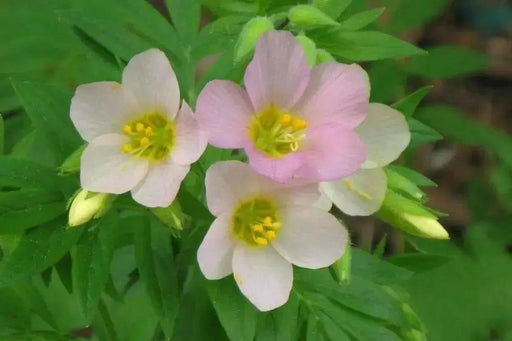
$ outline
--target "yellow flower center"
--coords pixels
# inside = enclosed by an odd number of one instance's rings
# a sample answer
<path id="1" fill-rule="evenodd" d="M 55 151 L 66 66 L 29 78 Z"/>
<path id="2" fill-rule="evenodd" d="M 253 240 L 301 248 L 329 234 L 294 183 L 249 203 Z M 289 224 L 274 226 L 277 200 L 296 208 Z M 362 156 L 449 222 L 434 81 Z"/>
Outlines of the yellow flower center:
<path id="1" fill-rule="evenodd" d="M 301 142 L 305 136 L 305 130 L 307 127 L 307 123 L 305 120 L 293 115 L 288 112 L 277 107 L 272 104 L 257 114 L 249 126 L 249 135 L 259 150 L 270 156 L 278 158 L 283 156 L 291 152 L 297 151 L 300 147 Z"/>
<path id="2" fill-rule="evenodd" d="M 240 203 L 234 212 L 232 220 L 232 232 L 234 236 L 245 243 L 250 246 L 264 246 L 276 238 L 281 226 L 277 216 L 277 207 L 271 200 L 261 197 L 254 197 Z"/>
<path id="3" fill-rule="evenodd" d="M 175 136 L 174 126 L 165 115 L 155 112 L 150 112 L 130 122 L 123 127 L 123 132 L 130 137 L 130 142 L 122 146 L 122 152 L 128 154 L 138 157 L 146 158 L 152 161 L 162 161 L 168 157 L 174 144 Z"/>

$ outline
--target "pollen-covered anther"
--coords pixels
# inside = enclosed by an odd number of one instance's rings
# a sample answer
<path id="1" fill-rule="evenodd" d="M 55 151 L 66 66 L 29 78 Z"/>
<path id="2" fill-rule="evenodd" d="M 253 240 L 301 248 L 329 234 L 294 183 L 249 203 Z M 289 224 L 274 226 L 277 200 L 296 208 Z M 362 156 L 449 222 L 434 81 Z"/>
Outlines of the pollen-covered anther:
<path id="1" fill-rule="evenodd" d="M 280 121 L 281 125 L 282 126 L 284 127 L 289 125 L 292 120 L 292 119 L 291 115 L 287 114 L 284 114 Z"/>
<path id="2" fill-rule="evenodd" d="M 144 147 L 150 145 L 151 142 L 149 138 L 148 137 L 144 137 L 140 139 L 140 145 Z"/>
<path id="3" fill-rule="evenodd" d="M 123 132 L 129 135 L 132 133 L 132 129 L 130 125 L 125 125 L 123 128 Z"/>
<path id="4" fill-rule="evenodd" d="M 141 122 L 137 122 L 135 128 L 136 126 L 136 131 L 139 132 L 141 132 L 145 130 L 145 125 Z"/>
<path id="5" fill-rule="evenodd" d="M 263 245 L 268 245 L 268 239 L 267 239 L 263 237 L 257 237 L 256 236 L 255 241 L 258 245 L 265 246 Z"/>
<path id="6" fill-rule="evenodd" d="M 307 123 L 305 120 L 298 118 L 293 118 L 292 122 L 292 126 L 294 130 L 301 130 L 306 128 L 307 127 Z"/>
<path id="7" fill-rule="evenodd" d="M 126 144 L 122 146 L 122 151 L 127 154 L 132 152 L 133 151 L 133 147 L 129 144 Z"/>

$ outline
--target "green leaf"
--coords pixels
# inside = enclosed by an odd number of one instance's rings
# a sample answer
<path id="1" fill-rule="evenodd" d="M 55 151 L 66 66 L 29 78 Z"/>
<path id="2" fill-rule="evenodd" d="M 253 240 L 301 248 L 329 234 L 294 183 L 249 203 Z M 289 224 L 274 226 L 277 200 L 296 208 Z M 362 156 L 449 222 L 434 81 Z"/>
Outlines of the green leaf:
<path id="1" fill-rule="evenodd" d="M 392 170 L 397 173 L 406 178 L 418 186 L 423 186 L 427 187 L 432 186 L 436 187 L 438 185 L 437 184 L 428 178 L 417 172 L 409 168 L 404 167 L 395 165 L 389 165 L 385 168 Z"/>
<path id="2" fill-rule="evenodd" d="M 102 218 L 93 230 L 85 232 L 77 244 L 72 255 L 73 262 L 72 269 L 72 273 L 74 289 L 78 294 L 85 317 L 87 321 L 91 321 L 94 315 L 109 276 L 112 251 L 106 238 L 107 230 L 114 228 L 119 223 L 117 214 L 111 213 Z"/>
<path id="3" fill-rule="evenodd" d="M 267 313 L 258 315 L 260 316 L 257 329 L 256 341 L 293 341 L 297 339 L 298 329 L 299 305 L 300 307 L 299 301 L 295 295 L 291 295 L 289 301 L 283 306 L 277 309 Z"/>
<path id="4" fill-rule="evenodd" d="M 69 116 L 69 103 L 71 96 L 69 92 L 57 87 L 36 83 L 28 82 L 24 82 L 13 80 L 12 84 L 21 103 L 25 109 L 34 127 L 42 136 L 47 144 L 53 149 L 58 152 L 62 159 L 76 149 L 81 143 L 81 139 L 75 131 Z"/>
<path id="5" fill-rule="evenodd" d="M 16 281 L 33 275 L 56 263 L 77 241 L 84 230 L 81 228 L 65 229 L 66 224 L 65 219 L 59 219 L 52 222 L 45 224 L 26 232 L 10 255 L 4 259 L 0 264 L 0 287 L 8 285 Z"/>
<path id="6" fill-rule="evenodd" d="M 345 341 L 350 341 L 352 340 L 342 328 L 332 320 L 333 319 L 326 314 L 318 311 L 317 315 L 319 316 L 322 329 L 323 329 L 324 334 L 328 340 Z"/>
<path id="7" fill-rule="evenodd" d="M 410 74 L 426 78 L 452 78 L 478 72 L 485 69 L 487 62 L 485 55 L 468 49 L 461 46 L 456 45 L 454 46 L 438 46 L 427 49 L 428 55 L 422 56 L 416 56 L 410 59 L 405 68 Z"/>
<path id="8" fill-rule="evenodd" d="M 313 35 L 313 31 L 309 35 L 316 43 L 318 47 L 323 48 L 335 55 L 353 61 L 368 61 L 422 54 L 426 53 L 421 49 L 408 43 L 392 36 L 378 31 L 366 31 L 348 32 L 337 29 L 329 32 L 322 31 L 321 33 L 317 32 Z"/>
<path id="9" fill-rule="evenodd" d="M 244 16 L 229 16 L 227 17 L 221 17 L 214 21 L 209 23 L 202 28 L 198 36 L 193 43 L 192 53 L 196 59 L 199 59 L 212 54 L 225 51 L 234 46 L 238 36 L 245 24 L 251 18 Z M 209 59 L 214 58 L 210 56 Z"/>
<path id="10" fill-rule="evenodd" d="M 429 126 L 416 119 L 410 118 L 407 120 L 411 133 L 411 140 L 409 144 L 408 148 L 414 148 L 421 145 L 426 144 L 440 140 L 444 137 L 435 130 Z"/>
<path id="11" fill-rule="evenodd" d="M 388 285 L 393 283 L 402 282 L 410 279 L 413 273 L 407 270 L 381 260 L 360 249 L 353 247 L 351 251 L 352 255 L 352 273 L 358 276 L 372 281 L 376 283 Z"/>
<path id="12" fill-rule="evenodd" d="M 387 261 L 398 266 L 405 268 L 412 271 L 416 273 L 428 271 L 434 269 L 443 265 L 452 260 L 452 257 L 448 257 L 443 255 L 428 254 L 418 253 L 411 253 L 407 254 L 401 254 L 392 256 L 387 259 Z"/>
<path id="13" fill-rule="evenodd" d="M 165 2 L 174 26 L 184 42 L 190 42 L 194 39 L 199 29 L 200 15 L 200 0 L 166 0 Z"/>
<path id="14" fill-rule="evenodd" d="M 231 276 L 222 280 L 212 281 L 208 282 L 208 292 L 212 303 L 217 313 L 218 317 L 228 336 L 231 340 L 250 341 L 254 339 L 258 315 L 257 311 L 247 300 L 241 293 L 232 277 Z"/>
<path id="15" fill-rule="evenodd" d="M 60 174 L 63 175 L 75 173 L 78 173 L 80 170 L 80 163 L 81 157 L 84 151 L 88 144 L 83 144 L 65 159 L 59 168 Z"/>
<path id="16" fill-rule="evenodd" d="M 383 12 L 385 8 L 376 8 L 373 9 L 354 14 L 349 18 L 340 23 L 340 29 L 350 31 L 356 31 L 361 29 L 367 26 L 373 22 L 378 19 Z"/>
<path id="17" fill-rule="evenodd" d="M 396 172 L 391 168 L 384 168 L 386 174 L 388 187 L 398 192 L 415 200 L 422 201 L 425 199 L 425 194 L 415 183 L 411 181 L 407 178 Z"/>
<path id="18" fill-rule="evenodd" d="M 160 323 L 167 337 L 171 337 L 173 332 L 176 316 L 178 309 L 178 290 L 177 277 L 172 248 L 170 231 L 167 227 L 154 219 L 140 218 L 141 222 L 140 227 L 134 231 L 134 243 L 136 260 L 141 279 L 145 286 L 153 307 L 161 319 Z"/>
<path id="19" fill-rule="evenodd" d="M 16 233 L 26 229 L 52 220 L 66 212 L 66 204 L 63 200 L 62 194 L 44 189 L 23 189 L 15 191 L 0 192 L 0 234 L 11 233 Z"/>
<path id="20" fill-rule="evenodd" d="M 321 10 L 332 18 L 337 19 L 340 15 L 350 4 L 353 0 L 313 0 L 313 6 L 314 6 Z"/>
<path id="21" fill-rule="evenodd" d="M 4 153 L 5 147 L 5 128 L 3 116 L 0 113 L 0 155 Z"/>
<path id="22" fill-rule="evenodd" d="M 411 117 L 415 112 L 418 106 L 424 97 L 432 90 L 433 86 L 426 86 L 419 89 L 392 105 L 392 107 L 399 111 L 407 117 Z"/>
<path id="23" fill-rule="evenodd" d="M 13 288 L 6 287 L 4 288 L 0 288 L 0 309 L 0 326 L 10 328 L 17 330 L 25 330 L 30 329 L 31 323 L 31 317 L 28 305 L 24 298 Z"/>

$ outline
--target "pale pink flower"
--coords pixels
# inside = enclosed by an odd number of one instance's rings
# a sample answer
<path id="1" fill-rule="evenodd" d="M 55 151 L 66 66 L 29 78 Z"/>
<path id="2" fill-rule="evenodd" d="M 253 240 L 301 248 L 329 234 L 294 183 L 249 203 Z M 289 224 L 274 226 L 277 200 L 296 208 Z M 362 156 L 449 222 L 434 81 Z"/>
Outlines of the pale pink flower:
<path id="1" fill-rule="evenodd" d="M 320 189 L 325 197 L 317 207 L 328 207 L 327 201 L 332 201 L 340 210 L 349 215 L 366 216 L 375 213 L 381 206 L 387 190 L 387 176 L 382 168 L 397 159 L 410 142 L 411 135 L 405 117 L 398 111 L 386 105 L 377 103 L 370 103 L 366 120 L 355 129 L 367 148 L 367 159 L 360 170 L 345 178 L 332 182 L 324 182 L 320 183 Z"/>
<path id="2" fill-rule="evenodd" d="M 243 148 L 248 156 L 251 167 L 258 172 L 279 181 L 285 181 L 294 177 L 318 181 L 331 181 L 347 176 L 359 169 L 366 158 L 364 145 L 354 130 L 364 119 L 367 111 L 369 92 L 369 83 L 365 71 L 355 64 L 349 65 L 332 62 L 309 68 L 302 47 L 290 32 L 274 31 L 263 34 L 257 44 L 254 57 L 246 69 L 244 79 L 245 89 L 230 81 L 214 80 L 207 84 L 199 96 L 196 111 L 209 135 L 209 143 L 220 148 Z"/>
<path id="3" fill-rule="evenodd" d="M 130 191 L 137 202 L 149 207 L 168 206 L 174 199 L 182 181 L 190 169 L 190 164 L 196 161 L 206 148 L 207 140 L 189 106 L 184 101 L 180 107 L 180 92 L 175 74 L 164 53 L 156 49 L 151 49 L 133 57 L 123 71 L 122 84 L 108 81 L 85 84 L 78 87 L 72 100 L 70 113 L 73 123 L 80 134 L 89 144 L 81 157 L 81 185 L 86 190 L 96 192 L 119 194 Z"/>
<path id="4" fill-rule="evenodd" d="M 318 184 L 309 184 L 295 185 L 278 183 L 253 171 L 247 164 L 237 161 L 227 161 L 214 164 L 208 170 L 206 176 L 206 198 L 209 209 L 216 217 L 198 250 L 198 260 L 202 273 L 209 279 L 220 279 L 232 273 L 241 291 L 259 310 L 266 311 L 279 307 L 288 300 L 293 280 L 292 264 L 302 267 L 314 269 L 329 266 L 342 256 L 348 239 L 348 234 L 344 226 L 333 216 L 319 208 L 312 206 L 319 199 Z"/>

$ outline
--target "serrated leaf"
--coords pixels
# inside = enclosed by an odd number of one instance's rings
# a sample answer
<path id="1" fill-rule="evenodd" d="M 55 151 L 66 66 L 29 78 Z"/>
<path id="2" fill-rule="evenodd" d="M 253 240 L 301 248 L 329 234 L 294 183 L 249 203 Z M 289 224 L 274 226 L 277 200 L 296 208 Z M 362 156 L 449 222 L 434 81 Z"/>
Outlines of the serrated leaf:
<path id="1" fill-rule="evenodd" d="M 337 29 L 329 32 L 324 31 L 309 35 L 316 43 L 318 47 L 323 48 L 335 55 L 353 61 L 367 61 L 416 55 L 425 53 L 423 50 L 417 47 L 390 35 L 376 31 L 366 31 L 348 32 Z"/>
<path id="2" fill-rule="evenodd" d="M 176 317 L 178 309 L 178 288 L 177 277 L 171 243 L 171 236 L 168 228 L 154 219 L 142 218 L 140 227 L 134 231 L 134 243 L 136 260 L 141 279 L 144 284 L 153 307 L 161 319 L 160 323 L 167 337 L 172 337 Z"/>
<path id="3" fill-rule="evenodd" d="M 392 107 L 399 111 L 407 117 L 411 117 L 415 112 L 419 104 L 426 95 L 432 90 L 433 86 L 425 86 L 415 91 L 399 101 L 392 105 Z"/>
<path id="4" fill-rule="evenodd" d="M 373 22 L 378 19 L 383 12 L 385 8 L 376 8 L 373 9 L 357 13 L 340 23 L 339 28 L 343 30 L 352 31 L 356 31 L 361 29 L 367 26 Z"/>
<path id="5" fill-rule="evenodd" d="M 231 276 L 222 280 L 212 281 L 208 282 L 208 292 L 212 303 L 217 313 L 218 317 L 228 336 L 231 340 L 250 341 L 254 339 L 258 315 L 257 311 L 247 300 L 241 293 L 234 280 Z"/>
<path id="6" fill-rule="evenodd" d="M 45 224 L 26 232 L 10 255 L 2 260 L 0 264 L 0 287 L 8 285 L 16 281 L 33 275 L 56 263 L 77 241 L 83 232 L 82 228 L 65 229 L 66 223 L 65 219 L 57 219 L 55 221 Z"/>

